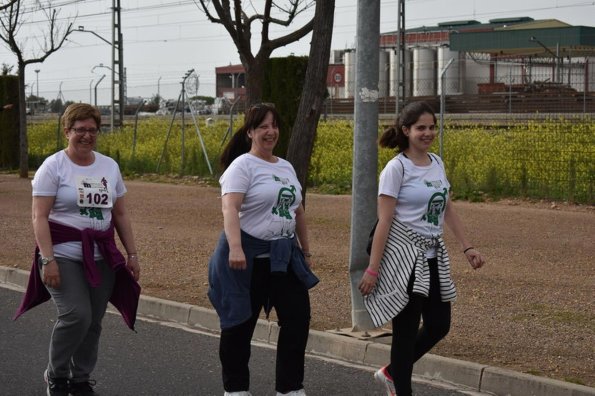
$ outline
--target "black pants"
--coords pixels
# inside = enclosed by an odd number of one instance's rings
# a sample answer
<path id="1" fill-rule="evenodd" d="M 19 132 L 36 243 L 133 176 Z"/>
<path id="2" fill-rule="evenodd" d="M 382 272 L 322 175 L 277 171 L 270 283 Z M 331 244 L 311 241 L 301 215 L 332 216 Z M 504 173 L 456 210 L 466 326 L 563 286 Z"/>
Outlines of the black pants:
<path id="1" fill-rule="evenodd" d="M 251 351 L 251 340 L 260 313 L 263 306 L 271 306 L 275 308 L 279 322 L 280 328 L 277 347 L 276 368 L 276 392 L 285 393 L 303 388 L 305 350 L 309 332 L 310 314 L 310 304 L 308 291 L 303 283 L 299 281 L 291 270 L 286 273 L 271 273 L 269 258 L 254 260 L 253 269 L 251 277 L 251 300 L 252 316 L 248 321 L 221 331 L 219 354 L 222 365 L 222 372 L 224 389 L 228 392 L 248 391 L 250 379 L 249 362 Z"/>
<path id="2" fill-rule="evenodd" d="M 451 318 L 451 307 L 450 302 L 441 302 L 437 263 L 436 258 L 428 259 L 430 274 L 430 292 L 428 298 L 411 292 L 414 279 L 413 274 L 409 282 L 409 291 L 410 301 L 403 310 L 392 321 L 393 330 L 391 352 L 391 362 L 388 369 L 395 382 L 396 391 L 398 396 L 408 396 L 412 395 L 411 377 L 414 363 L 425 354 L 443 338 L 447 335 L 450 328 Z M 420 317 L 423 318 L 423 324 L 420 329 Z"/>

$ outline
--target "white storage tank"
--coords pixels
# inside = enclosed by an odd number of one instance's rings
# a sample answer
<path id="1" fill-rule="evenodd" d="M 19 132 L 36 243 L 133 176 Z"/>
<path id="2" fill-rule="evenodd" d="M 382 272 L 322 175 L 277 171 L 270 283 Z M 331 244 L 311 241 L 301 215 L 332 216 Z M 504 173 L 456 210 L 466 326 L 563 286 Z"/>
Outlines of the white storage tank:
<path id="1" fill-rule="evenodd" d="M 466 94 L 478 94 L 478 84 L 489 82 L 490 70 L 488 61 L 483 62 L 475 60 L 474 58 L 467 54 L 465 55 L 463 65 L 461 65 L 463 71 L 461 81 L 463 81 L 463 92 Z"/>
<path id="2" fill-rule="evenodd" d="M 442 89 L 444 88 L 444 93 L 446 95 L 450 95 L 461 94 L 460 65 L 459 52 L 455 51 L 451 51 L 449 47 L 443 46 L 438 48 L 438 60 L 437 77 L 438 87 L 437 94 L 442 95 Z M 444 86 L 442 88 L 442 80 L 440 76 L 444 68 L 447 66 L 451 59 L 454 59 L 453 63 L 449 66 L 444 75 Z"/>
<path id="3" fill-rule="evenodd" d="M 378 82 L 379 97 L 387 97 L 389 92 L 389 74 L 390 70 L 389 57 L 389 53 L 381 49 L 379 52 L 379 84 Z"/>
<path id="4" fill-rule="evenodd" d="M 435 96 L 437 91 L 436 78 L 436 53 L 435 49 L 427 47 L 417 47 L 413 49 L 413 96 Z"/>
<path id="5" fill-rule="evenodd" d="M 398 49 L 390 50 L 390 70 L 389 95 L 395 97 L 397 92 L 398 66 Z M 412 75 L 412 65 L 411 60 L 412 54 L 411 50 L 404 50 L 405 57 L 404 58 L 405 78 L 404 93 L 405 97 L 411 97 Z"/>
<path id="6" fill-rule="evenodd" d="M 344 56 L 345 70 L 345 83 L 344 98 L 349 98 L 354 97 L 355 87 L 355 79 L 356 59 L 356 55 L 355 50 L 350 50 L 345 52 Z"/>

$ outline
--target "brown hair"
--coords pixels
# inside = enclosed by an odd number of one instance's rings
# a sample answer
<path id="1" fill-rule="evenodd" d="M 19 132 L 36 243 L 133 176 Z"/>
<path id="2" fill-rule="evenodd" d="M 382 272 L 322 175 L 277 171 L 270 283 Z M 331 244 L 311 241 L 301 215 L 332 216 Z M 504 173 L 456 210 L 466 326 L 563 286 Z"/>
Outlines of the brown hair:
<path id="1" fill-rule="evenodd" d="M 267 103 L 252 105 L 245 115 L 244 123 L 234 134 L 222 152 L 220 159 L 220 163 L 224 171 L 237 157 L 250 151 L 252 143 L 248 136 L 248 131 L 255 129 L 262 123 L 269 112 L 273 114 L 273 120 L 276 126 L 280 128 L 280 117 L 273 104 Z"/>
<path id="2" fill-rule="evenodd" d="M 75 122 L 92 118 L 95 122 L 98 129 L 101 125 L 101 115 L 98 109 L 95 107 L 85 103 L 76 103 L 70 105 L 66 108 L 62 117 L 63 128 L 69 129 L 72 128 Z"/>
<path id="3" fill-rule="evenodd" d="M 403 127 L 409 128 L 418 121 L 422 114 L 427 113 L 432 115 L 435 124 L 437 121 L 434 111 L 428 103 L 420 101 L 410 103 L 403 108 L 400 113 L 394 124 L 386 129 L 380 137 L 378 142 L 381 147 L 393 148 L 397 148 L 399 152 L 402 152 L 409 147 L 409 142 L 408 138 L 403 131 Z"/>

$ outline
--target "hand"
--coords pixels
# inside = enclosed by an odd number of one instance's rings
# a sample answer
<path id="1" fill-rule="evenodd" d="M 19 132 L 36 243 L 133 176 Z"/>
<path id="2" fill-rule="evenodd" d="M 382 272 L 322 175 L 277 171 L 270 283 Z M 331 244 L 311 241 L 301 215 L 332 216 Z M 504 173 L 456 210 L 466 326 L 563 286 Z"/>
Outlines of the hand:
<path id="1" fill-rule="evenodd" d="M 238 270 L 245 270 L 247 267 L 245 255 L 242 249 L 240 248 L 238 249 L 230 249 L 229 256 L 229 264 L 230 268 Z"/>
<path id="2" fill-rule="evenodd" d="M 314 264 L 311 256 L 307 257 L 304 257 L 306 263 L 309 269 L 312 269 L 314 266 Z"/>
<path id="3" fill-rule="evenodd" d="M 473 248 L 466 251 L 465 254 L 466 257 L 473 269 L 478 269 L 482 267 L 485 263 L 485 261 L 481 254 L 476 250 Z"/>
<path id="4" fill-rule="evenodd" d="M 59 289 L 61 284 L 60 274 L 58 265 L 55 259 L 44 266 L 42 266 L 42 279 L 44 284 L 48 287 L 55 289 Z"/>
<path id="5" fill-rule="evenodd" d="M 13 104 L 7 104 L 3 106 L 4 111 L 5 110 L 9 110 L 13 108 Z"/>
<path id="6" fill-rule="evenodd" d="M 138 257 L 137 255 L 129 255 L 128 258 L 126 265 L 127 269 L 131 272 L 135 281 L 138 281 L 140 277 L 140 267 Z"/>
<path id="7" fill-rule="evenodd" d="M 360 282 L 358 286 L 358 288 L 363 296 L 369 295 L 373 290 L 375 287 L 377 279 L 377 276 L 374 276 L 367 272 L 364 272 L 364 273 Z"/>

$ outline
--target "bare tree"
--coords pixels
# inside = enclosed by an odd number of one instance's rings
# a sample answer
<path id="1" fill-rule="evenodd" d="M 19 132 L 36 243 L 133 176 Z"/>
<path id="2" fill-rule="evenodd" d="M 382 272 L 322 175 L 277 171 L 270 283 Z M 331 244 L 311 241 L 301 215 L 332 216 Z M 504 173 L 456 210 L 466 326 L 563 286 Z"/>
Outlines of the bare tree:
<path id="1" fill-rule="evenodd" d="M 265 0 L 262 12 L 258 12 L 252 1 L 248 1 L 248 5 L 243 8 L 242 0 L 198 0 L 199 4 L 194 0 L 197 5 L 206 15 L 211 22 L 221 24 L 225 27 L 237 48 L 241 62 L 245 69 L 246 81 L 247 104 L 253 104 L 261 101 L 263 84 L 266 64 L 274 50 L 299 40 L 312 31 L 314 23 L 314 17 L 298 29 L 280 37 L 272 39 L 269 34 L 271 25 L 277 25 L 287 27 L 295 20 L 296 16 L 310 8 L 315 4 L 315 0 L 283 0 L 277 1 Z M 260 47 L 256 55 L 253 54 L 251 42 L 253 23 L 260 22 L 261 26 L 261 34 Z M 248 8 L 252 9 L 255 13 L 248 15 Z"/>
<path id="2" fill-rule="evenodd" d="M 287 153 L 287 158 L 295 168 L 298 179 L 303 188 L 303 194 L 305 199 L 307 176 L 317 128 L 327 90 L 326 81 L 328 69 L 334 16 L 335 0 L 318 0 L 316 6 L 312 42 L 310 47 L 309 60 L 296 120 L 293 126 Z"/>
<path id="3" fill-rule="evenodd" d="M 19 134 L 20 144 L 19 175 L 23 178 L 28 178 L 28 147 L 26 115 L 25 70 L 27 65 L 37 63 L 43 63 L 48 56 L 60 49 L 72 31 L 72 22 L 67 22 L 63 24 L 57 24 L 59 11 L 52 7 L 51 0 L 43 5 L 39 1 L 35 1 L 32 7 L 26 11 L 22 0 L 15 0 L 0 9 L 0 38 L 9 48 L 17 58 L 19 97 Z M 37 14 L 42 12 L 47 22 L 47 29 L 42 34 L 43 39 L 36 41 L 36 48 L 27 48 L 28 36 L 22 39 L 18 36 L 25 20 L 24 14 Z"/>
<path id="4" fill-rule="evenodd" d="M 0 11 L 6 9 L 12 5 L 13 4 L 17 2 L 19 0 L 9 0 L 5 4 L 1 4 L 5 2 L 4 1 L 0 2 Z"/>

